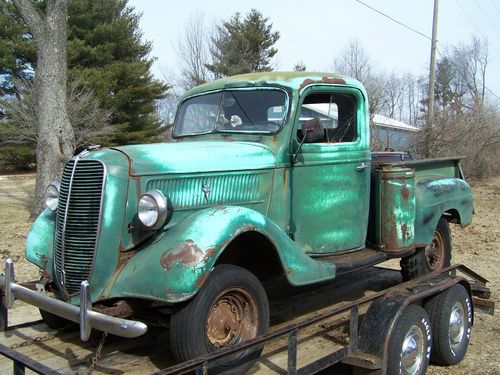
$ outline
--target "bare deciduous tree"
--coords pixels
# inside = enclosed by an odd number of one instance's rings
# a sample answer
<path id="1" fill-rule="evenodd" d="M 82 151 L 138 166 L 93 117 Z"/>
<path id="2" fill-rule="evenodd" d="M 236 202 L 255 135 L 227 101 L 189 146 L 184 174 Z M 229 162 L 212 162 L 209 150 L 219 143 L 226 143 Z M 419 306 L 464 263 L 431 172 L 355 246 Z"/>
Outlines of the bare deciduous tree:
<path id="1" fill-rule="evenodd" d="M 109 125 L 111 113 L 101 108 L 99 101 L 92 90 L 87 87 L 79 80 L 73 80 L 68 83 L 66 106 L 68 117 L 74 132 L 76 148 L 82 147 L 99 140 L 106 140 L 115 132 L 115 128 Z M 31 80 L 14 80 L 17 88 L 16 97 L 0 99 L 0 105 L 5 109 L 8 120 L 1 131 L 4 144 L 29 144 L 36 147 L 39 140 L 39 135 L 37 131 L 37 89 Z"/>
<path id="2" fill-rule="evenodd" d="M 206 67 L 210 56 L 208 48 L 210 37 L 210 32 L 205 20 L 204 14 L 200 12 L 191 15 L 184 25 L 184 33 L 179 39 L 175 48 L 178 57 L 180 61 L 181 70 L 180 85 L 186 90 L 204 83 L 213 78 L 210 72 Z"/>
<path id="3" fill-rule="evenodd" d="M 67 70 L 66 55 L 67 33 L 67 0 L 47 0 L 45 4 L 45 14 L 41 14 L 30 0 L 12 0 L 15 6 L 21 15 L 32 35 L 36 45 L 37 59 L 35 78 L 35 83 L 37 90 L 36 108 L 37 124 L 37 173 L 33 214 L 36 215 L 41 211 L 45 189 L 50 182 L 58 178 L 64 164 L 73 154 L 75 147 L 75 137 L 66 112 L 66 90 Z"/>

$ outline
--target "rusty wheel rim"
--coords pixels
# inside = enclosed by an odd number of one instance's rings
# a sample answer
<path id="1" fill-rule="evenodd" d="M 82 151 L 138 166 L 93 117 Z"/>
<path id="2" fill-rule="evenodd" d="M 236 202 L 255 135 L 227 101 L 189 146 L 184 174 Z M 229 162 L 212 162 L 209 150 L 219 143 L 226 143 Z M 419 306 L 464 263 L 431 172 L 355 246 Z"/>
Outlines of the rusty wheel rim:
<path id="1" fill-rule="evenodd" d="M 433 237 L 431 244 L 427 246 L 425 251 L 426 255 L 427 266 L 431 272 L 438 271 L 442 269 L 444 261 L 445 255 L 445 245 L 443 236 L 440 230 L 436 230 Z"/>
<path id="2" fill-rule="evenodd" d="M 246 290 L 239 288 L 231 288 L 220 294 L 212 305 L 207 316 L 206 328 L 207 338 L 209 342 L 214 348 L 218 348 L 239 343 L 248 340 L 257 336 L 258 320 L 258 311 L 256 303 L 253 297 Z"/>

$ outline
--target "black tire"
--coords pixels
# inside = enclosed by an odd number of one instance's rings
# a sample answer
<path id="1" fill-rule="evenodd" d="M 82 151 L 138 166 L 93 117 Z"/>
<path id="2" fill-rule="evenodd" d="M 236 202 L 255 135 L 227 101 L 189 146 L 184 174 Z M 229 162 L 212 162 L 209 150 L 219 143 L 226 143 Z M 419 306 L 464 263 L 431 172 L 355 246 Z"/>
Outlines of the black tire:
<path id="1" fill-rule="evenodd" d="M 390 335 L 388 349 L 387 374 L 393 375 L 398 374 L 424 375 L 428 366 L 432 342 L 431 325 L 428 315 L 424 309 L 419 306 L 413 305 L 409 305 L 403 311 L 396 322 Z"/>
<path id="2" fill-rule="evenodd" d="M 218 265 L 214 269 L 197 295 L 183 308 L 171 316 L 170 335 L 172 351 L 177 361 L 186 361 L 211 352 L 218 348 L 236 344 L 261 335 L 265 333 L 269 326 L 269 305 L 265 291 L 260 282 L 254 275 L 245 269 L 234 265 Z M 210 373 L 245 373 L 259 357 L 263 346 L 257 346 L 240 353 L 226 357 L 213 364 L 210 368 Z"/>
<path id="3" fill-rule="evenodd" d="M 410 256 L 401 259 L 400 263 L 402 276 L 404 281 L 407 281 L 426 274 L 440 271 L 451 264 L 451 253 L 452 251 L 451 238 L 448 221 L 443 217 L 441 217 L 434 232 L 433 238 L 431 244 L 424 248 L 417 248 L 414 254 Z"/>
<path id="4" fill-rule="evenodd" d="M 53 329 L 59 329 L 69 327 L 75 324 L 75 323 L 71 321 L 53 314 L 44 310 L 40 309 L 39 308 L 40 315 L 41 315 L 44 322 L 48 326 Z"/>
<path id="5" fill-rule="evenodd" d="M 7 322 L 8 316 L 7 309 L 3 301 L 3 292 L 0 291 L 0 332 L 4 332 L 7 327 L 8 323 L 8 320 Z"/>
<path id="6" fill-rule="evenodd" d="M 431 324 L 433 335 L 433 340 L 431 356 L 431 361 L 438 364 L 447 366 L 459 363 L 465 356 L 468 346 L 470 338 L 472 322 L 472 306 L 469 294 L 463 285 L 457 284 L 451 288 L 433 297 L 423 305 L 431 320 Z"/>

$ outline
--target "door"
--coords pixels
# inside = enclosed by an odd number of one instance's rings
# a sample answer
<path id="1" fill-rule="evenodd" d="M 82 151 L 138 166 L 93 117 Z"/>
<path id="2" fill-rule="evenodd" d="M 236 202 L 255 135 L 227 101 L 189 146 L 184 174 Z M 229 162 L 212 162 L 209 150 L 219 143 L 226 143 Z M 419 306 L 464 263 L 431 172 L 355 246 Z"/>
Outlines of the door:
<path id="1" fill-rule="evenodd" d="M 321 86 L 308 89 L 301 97 L 292 135 L 291 147 L 295 154 L 292 170 L 291 227 L 295 240 L 304 251 L 311 254 L 326 254 L 361 248 L 365 246 L 369 207 L 370 161 L 369 138 L 365 100 L 362 93 L 357 89 L 331 86 Z"/>

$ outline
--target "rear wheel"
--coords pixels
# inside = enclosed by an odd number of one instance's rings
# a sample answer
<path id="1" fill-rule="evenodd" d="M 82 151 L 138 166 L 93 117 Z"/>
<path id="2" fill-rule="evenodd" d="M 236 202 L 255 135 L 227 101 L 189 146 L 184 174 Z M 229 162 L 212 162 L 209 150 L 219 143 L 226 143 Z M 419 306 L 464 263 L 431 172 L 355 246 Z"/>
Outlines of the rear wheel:
<path id="1" fill-rule="evenodd" d="M 415 305 L 410 305 L 405 308 L 396 322 L 389 339 L 387 374 L 414 375 L 424 375 L 428 366 L 431 347 L 431 327 L 428 315 L 424 309 Z"/>
<path id="2" fill-rule="evenodd" d="M 452 250 L 450 233 L 448 221 L 443 217 L 441 217 L 434 232 L 433 238 L 430 244 L 424 248 L 418 248 L 412 255 L 402 259 L 400 263 L 403 280 L 406 281 L 423 275 L 429 273 L 438 272 L 451 264 L 451 250 Z"/>
<path id="3" fill-rule="evenodd" d="M 453 365 L 458 363 L 464 358 L 469 344 L 472 321 L 472 307 L 469 295 L 466 289 L 460 284 L 456 284 L 451 288 L 435 296 L 425 303 L 424 307 L 430 316 L 433 334 L 433 339 L 431 360 L 436 363 L 443 365 Z"/>
<path id="4" fill-rule="evenodd" d="M 218 265 L 213 271 L 198 294 L 183 308 L 172 316 L 170 330 L 171 344 L 174 355 L 178 361 L 186 361 L 224 347 L 237 344 L 256 337 L 265 333 L 269 325 L 269 309 L 267 297 L 264 289 L 258 279 L 251 273 L 245 269 L 234 265 Z M 233 373 L 243 373 L 250 368 L 262 351 L 262 346 L 257 346 L 244 351 L 221 359 L 210 367 L 210 373 L 221 373 L 229 371 Z"/>

